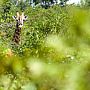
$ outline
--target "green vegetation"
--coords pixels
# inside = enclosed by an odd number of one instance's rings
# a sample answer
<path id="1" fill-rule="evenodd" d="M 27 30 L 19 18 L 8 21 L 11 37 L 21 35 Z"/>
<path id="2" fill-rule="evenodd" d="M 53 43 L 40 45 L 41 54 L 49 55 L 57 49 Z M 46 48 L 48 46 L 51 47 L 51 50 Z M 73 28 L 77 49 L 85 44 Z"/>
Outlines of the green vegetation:
<path id="1" fill-rule="evenodd" d="M 48 9 L 46 9 L 39 7 L 33 8 L 29 6 L 24 9 L 24 13 L 28 16 L 28 19 L 24 24 L 23 28 L 22 28 L 20 45 L 14 45 L 12 41 L 12 38 L 15 30 L 15 26 L 16 22 L 13 20 L 12 16 L 16 14 L 16 10 L 21 12 L 21 7 L 16 7 L 11 3 L 7 0 L 7 3 L 6 1 L 1 3 L 2 0 L 0 2 L 0 90 L 90 90 L 90 84 L 89 86 L 90 80 L 90 29 L 90 12 L 89 7 L 87 10 L 86 8 L 73 5 L 66 5 L 65 7 L 61 7 L 58 5 L 53 6 Z"/>

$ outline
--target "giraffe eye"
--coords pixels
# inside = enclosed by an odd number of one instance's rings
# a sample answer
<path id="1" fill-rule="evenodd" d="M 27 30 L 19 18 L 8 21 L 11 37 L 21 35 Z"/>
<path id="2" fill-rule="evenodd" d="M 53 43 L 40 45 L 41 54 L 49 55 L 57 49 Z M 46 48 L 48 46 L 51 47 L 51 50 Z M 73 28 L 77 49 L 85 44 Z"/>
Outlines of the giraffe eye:
<path id="1" fill-rule="evenodd" d="M 19 21 L 17 18 L 16 21 Z"/>

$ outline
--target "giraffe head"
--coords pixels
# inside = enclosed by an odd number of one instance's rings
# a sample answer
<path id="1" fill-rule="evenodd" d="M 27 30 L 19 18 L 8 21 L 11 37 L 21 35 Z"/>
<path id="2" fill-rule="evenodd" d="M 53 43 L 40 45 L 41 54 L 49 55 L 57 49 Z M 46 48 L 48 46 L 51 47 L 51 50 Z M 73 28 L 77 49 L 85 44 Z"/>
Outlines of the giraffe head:
<path id="1" fill-rule="evenodd" d="M 17 23 L 18 27 L 22 28 L 21 27 L 23 26 L 23 22 L 27 19 L 27 15 L 26 17 L 22 11 L 22 14 L 20 16 L 19 12 L 17 12 L 15 17 L 14 15 L 13 18 L 14 19 L 15 19 Z"/>

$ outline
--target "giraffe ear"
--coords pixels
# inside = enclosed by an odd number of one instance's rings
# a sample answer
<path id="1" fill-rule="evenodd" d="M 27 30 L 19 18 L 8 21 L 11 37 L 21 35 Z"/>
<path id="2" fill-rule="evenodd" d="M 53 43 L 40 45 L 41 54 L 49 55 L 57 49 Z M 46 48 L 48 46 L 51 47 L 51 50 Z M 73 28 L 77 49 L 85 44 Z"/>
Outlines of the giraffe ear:
<path id="1" fill-rule="evenodd" d="M 23 18 L 24 21 L 27 20 L 28 16 L 24 16 L 24 20 Z"/>
<path id="2" fill-rule="evenodd" d="M 16 16 L 12 16 L 12 17 L 15 21 L 17 18 Z"/>

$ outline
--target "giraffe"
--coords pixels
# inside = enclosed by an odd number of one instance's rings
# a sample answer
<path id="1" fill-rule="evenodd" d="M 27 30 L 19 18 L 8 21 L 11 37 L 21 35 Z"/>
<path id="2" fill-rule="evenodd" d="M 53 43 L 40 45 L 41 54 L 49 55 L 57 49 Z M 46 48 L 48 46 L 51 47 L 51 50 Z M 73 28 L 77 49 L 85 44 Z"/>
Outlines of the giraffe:
<path id="1" fill-rule="evenodd" d="M 24 12 L 22 12 L 21 16 L 18 11 L 16 14 L 16 16 L 13 16 L 13 19 L 16 20 L 16 27 L 12 41 L 13 41 L 17 44 L 19 44 L 20 39 L 21 29 L 25 20 L 27 19 L 27 16 L 24 15 Z"/>

